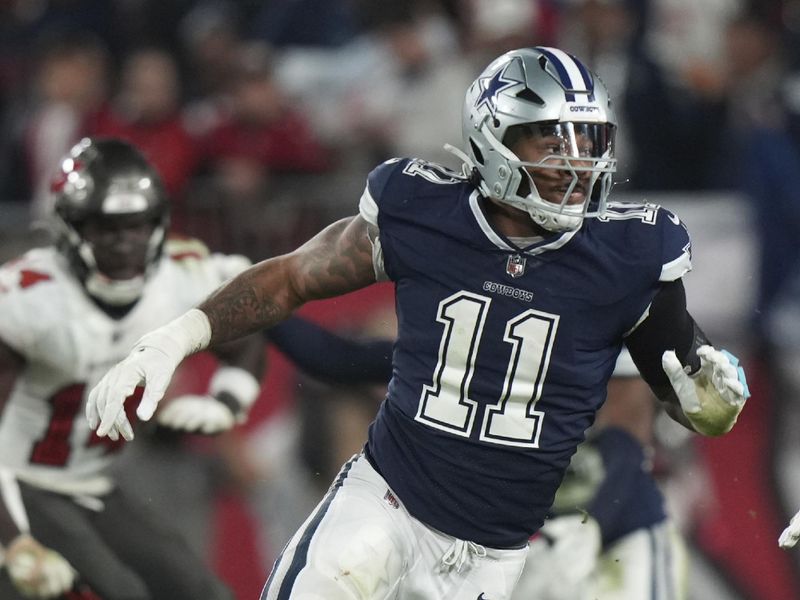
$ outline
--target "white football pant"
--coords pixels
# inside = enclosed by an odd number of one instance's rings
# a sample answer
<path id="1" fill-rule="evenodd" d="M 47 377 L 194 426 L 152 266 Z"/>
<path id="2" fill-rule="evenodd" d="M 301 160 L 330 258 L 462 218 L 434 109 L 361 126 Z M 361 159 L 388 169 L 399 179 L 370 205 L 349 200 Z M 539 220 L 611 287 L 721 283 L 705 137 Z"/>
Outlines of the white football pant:
<path id="1" fill-rule="evenodd" d="M 292 538 L 277 559 L 260 600 L 474 600 L 510 600 L 512 590 L 522 570 L 528 548 L 505 550 L 489 548 L 440 533 L 412 517 L 363 455 L 358 455 L 345 464 L 329 492 Z"/>

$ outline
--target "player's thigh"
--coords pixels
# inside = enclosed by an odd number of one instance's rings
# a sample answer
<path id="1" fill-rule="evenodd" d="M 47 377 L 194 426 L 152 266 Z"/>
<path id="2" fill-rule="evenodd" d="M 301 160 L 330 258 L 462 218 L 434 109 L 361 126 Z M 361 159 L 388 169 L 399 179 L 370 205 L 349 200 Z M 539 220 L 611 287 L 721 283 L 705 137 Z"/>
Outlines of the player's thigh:
<path id="1" fill-rule="evenodd" d="M 262 600 L 383 600 L 395 597 L 397 585 L 413 558 L 413 541 L 408 514 L 392 494 L 385 482 L 363 457 L 356 457 L 345 465 L 328 493 L 291 539 L 276 561 L 262 594 Z"/>
<path id="2" fill-rule="evenodd" d="M 198 556 L 170 523 L 170 515 L 152 510 L 137 498 L 126 494 L 123 490 L 117 489 L 106 498 L 104 510 L 95 516 L 95 526 L 118 556 L 140 576 L 155 599 L 184 600 L 228 600 L 233 597 L 229 589 L 217 578 L 203 558 Z"/>
<path id="3" fill-rule="evenodd" d="M 96 530 L 94 520 L 96 513 L 75 503 L 71 498 L 31 487 L 23 483 L 20 487 L 33 535 L 43 544 L 59 552 L 75 569 L 83 581 L 105 600 L 149 600 L 151 596 L 144 582 L 106 542 L 102 535 Z"/>
<path id="4" fill-rule="evenodd" d="M 606 550 L 599 561 L 594 596 L 599 600 L 683 600 L 685 596 L 686 576 L 687 571 L 685 547 L 682 540 L 671 522 L 667 521 L 650 527 L 637 530 L 623 537 Z"/>

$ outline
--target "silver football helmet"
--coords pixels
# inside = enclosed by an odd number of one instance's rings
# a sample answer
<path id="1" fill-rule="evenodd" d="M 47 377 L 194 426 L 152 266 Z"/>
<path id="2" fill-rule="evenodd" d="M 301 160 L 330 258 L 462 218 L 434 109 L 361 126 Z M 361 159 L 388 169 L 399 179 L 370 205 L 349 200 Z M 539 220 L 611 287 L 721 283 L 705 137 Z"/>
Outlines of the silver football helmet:
<path id="1" fill-rule="evenodd" d="M 58 247 L 67 260 L 71 269 L 91 296 L 110 306 L 127 306 L 137 301 L 161 256 L 169 221 L 169 203 L 158 173 L 135 147 L 123 140 L 84 138 L 74 146 L 61 161 L 59 170 L 51 184 L 51 191 L 54 195 L 54 213 Z M 144 233 L 134 235 L 125 231 L 140 231 Z"/>
<path id="2" fill-rule="evenodd" d="M 465 154 L 457 152 L 470 170 L 477 170 L 479 177 L 478 185 L 482 194 L 528 212 L 535 223 L 547 230 L 557 232 L 579 229 L 585 217 L 601 216 L 604 212 L 615 169 L 614 144 L 616 121 L 607 89 L 593 73 L 573 56 L 555 48 L 537 47 L 510 51 L 494 60 L 471 85 L 466 94 L 462 118 L 463 141 Z M 547 154 L 535 162 L 525 162 L 510 149 L 524 136 L 537 136 L 546 141 Z M 556 189 L 564 195 L 559 201 L 542 198 L 530 171 L 559 175 L 563 180 Z"/>

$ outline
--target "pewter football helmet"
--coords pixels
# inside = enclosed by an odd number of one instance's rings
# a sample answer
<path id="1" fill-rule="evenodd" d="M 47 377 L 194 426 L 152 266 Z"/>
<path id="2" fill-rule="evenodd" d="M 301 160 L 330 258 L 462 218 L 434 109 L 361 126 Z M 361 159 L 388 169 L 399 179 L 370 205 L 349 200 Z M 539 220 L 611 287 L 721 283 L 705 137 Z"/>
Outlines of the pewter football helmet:
<path id="1" fill-rule="evenodd" d="M 465 162 L 480 174 L 479 188 L 482 194 L 528 212 L 535 223 L 553 232 L 579 229 L 584 218 L 604 214 L 616 161 L 614 154 L 614 138 L 616 121 L 607 90 L 602 82 L 577 59 L 563 51 L 553 48 L 537 47 L 510 51 L 493 61 L 472 84 L 466 94 L 462 120 Z M 542 199 L 528 168 L 555 170 L 571 174 L 571 183 L 566 179 L 563 197 L 559 203 Z M 521 135 L 539 135 L 556 140 L 557 147 L 536 163 L 522 161 L 510 148 Z M 570 197 L 577 188 L 583 191 L 584 201 L 570 205 Z"/>
<path id="2" fill-rule="evenodd" d="M 159 175 L 135 147 L 125 141 L 109 138 L 105 139 L 83 138 L 62 158 L 59 169 L 51 184 L 51 191 L 54 195 L 54 213 L 58 247 L 89 294 L 108 305 L 125 306 L 138 300 L 147 280 L 161 256 L 169 221 L 169 203 Z M 152 234 L 133 245 L 122 245 L 123 229 L 141 224 L 152 224 Z M 102 244 L 89 242 L 83 231 L 89 222 L 107 234 Z"/>

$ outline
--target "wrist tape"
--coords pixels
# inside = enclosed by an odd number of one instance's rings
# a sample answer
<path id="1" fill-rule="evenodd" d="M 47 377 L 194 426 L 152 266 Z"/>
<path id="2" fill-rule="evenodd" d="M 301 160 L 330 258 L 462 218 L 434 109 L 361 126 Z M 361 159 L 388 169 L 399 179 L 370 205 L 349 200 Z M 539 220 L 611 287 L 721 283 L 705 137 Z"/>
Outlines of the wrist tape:
<path id="1" fill-rule="evenodd" d="M 134 347 L 153 347 L 163 352 L 177 365 L 187 356 L 204 349 L 209 345 L 211 337 L 211 328 L 207 316 L 198 309 L 194 308 L 165 325 L 145 335 L 136 343 Z"/>
<path id="2" fill-rule="evenodd" d="M 244 420 L 249 410 L 260 394 L 260 382 L 249 372 L 239 367 L 231 366 L 221 366 L 216 370 L 209 383 L 208 393 L 224 404 L 229 405 L 228 399 L 234 399 L 237 406 L 228 406 L 240 422 Z"/>

